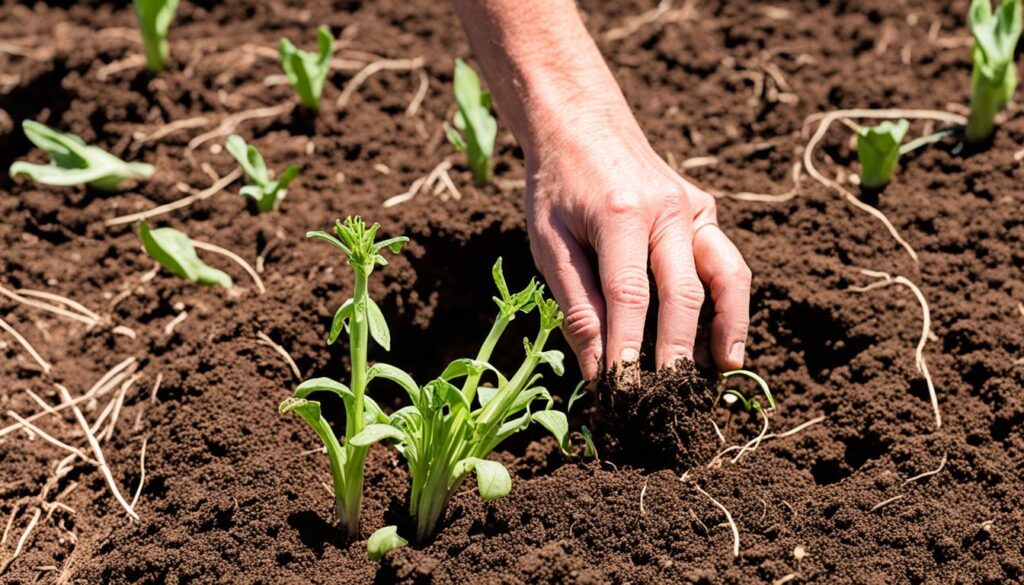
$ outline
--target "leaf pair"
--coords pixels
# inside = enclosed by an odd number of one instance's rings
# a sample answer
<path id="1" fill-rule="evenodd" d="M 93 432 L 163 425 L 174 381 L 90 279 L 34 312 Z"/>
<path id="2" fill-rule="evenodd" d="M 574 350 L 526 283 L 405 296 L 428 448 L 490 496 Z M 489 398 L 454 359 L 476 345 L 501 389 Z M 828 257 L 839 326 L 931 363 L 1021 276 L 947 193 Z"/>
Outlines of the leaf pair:
<path id="1" fill-rule="evenodd" d="M 287 193 L 287 186 L 298 176 L 299 168 L 295 165 L 288 166 L 277 180 L 272 180 L 263 158 L 255 146 L 246 143 L 240 135 L 232 135 L 227 138 L 226 145 L 227 150 L 238 162 L 243 169 L 250 183 L 240 189 L 240 194 L 252 198 L 255 202 L 259 212 L 269 212 L 274 210 Z"/>
<path id="2" fill-rule="evenodd" d="M 989 0 L 973 0 L 968 12 L 968 24 L 975 41 L 972 51 L 973 63 L 971 109 L 966 133 L 969 141 L 985 140 L 993 132 L 995 115 L 1012 99 L 1017 85 L 1017 75 L 1014 60 L 1014 53 L 1022 31 L 1021 12 L 1021 0 L 1004 0 L 994 14 Z"/>
<path id="3" fill-rule="evenodd" d="M 31 142 L 48 153 L 52 162 L 47 165 L 38 165 L 20 161 L 11 165 L 9 173 L 13 177 L 24 175 L 39 183 L 56 186 L 70 186 L 86 184 L 99 190 L 114 191 L 126 180 L 148 179 L 156 172 L 153 166 L 143 163 L 128 163 L 94 146 L 88 146 L 77 135 L 58 132 L 40 123 L 25 119 L 22 124 L 23 130 Z"/>
<path id="4" fill-rule="evenodd" d="M 390 351 L 390 331 L 380 308 L 373 300 L 368 298 L 366 304 L 370 333 L 374 340 L 387 351 Z M 348 299 L 335 313 L 328 339 L 328 345 L 334 344 L 342 330 L 348 331 L 348 322 L 356 309 L 354 299 Z"/>
<path id="5" fill-rule="evenodd" d="M 168 46 L 167 39 L 169 28 L 178 7 L 179 0 L 133 0 L 144 44 L 147 63 L 147 68 L 156 74 L 163 70 L 168 56 Z"/>
<path id="6" fill-rule="evenodd" d="M 857 153 L 861 168 L 861 186 L 870 189 L 878 189 L 884 187 L 889 182 L 898 162 L 900 155 L 900 146 L 909 128 L 909 122 L 902 119 L 896 122 L 885 121 L 873 127 L 863 126 L 857 129 Z"/>
<path id="7" fill-rule="evenodd" d="M 142 220 L 139 225 L 139 235 L 145 250 L 153 259 L 176 275 L 203 285 L 232 287 L 232 279 L 224 272 L 209 266 L 200 260 L 189 237 L 180 231 L 166 227 L 151 230 L 147 222 Z"/>
<path id="8" fill-rule="evenodd" d="M 300 50 L 287 38 L 281 38 L 279 45 L 279 56 L 288 81 L 291 86 L 299 95 L 301 104 L 308 109 L 318 110 L 326 79 L 330 69 L 330 63 L 332 56 L 334 39 L 327 26 L 322 25 L 317 29 L 318 51 L 314 53 Z"/>
<path id="9" fill-rule="evenodd" d="M 444 125 L 446 135 L 455 148 L 462 152 L 466 153 L 468 165 L 478 185 L 484 185 L 491 182 L 493 170 L 493 158 L 497 132 L 497 121 L 491 114 L 492 100 L 489 92 L 482 90 L 479 76 L 472 68 L 460 59 L 456 59 L 453 84 L 458 111 L 454 119 L 454 128 L 446 123 Z"/>

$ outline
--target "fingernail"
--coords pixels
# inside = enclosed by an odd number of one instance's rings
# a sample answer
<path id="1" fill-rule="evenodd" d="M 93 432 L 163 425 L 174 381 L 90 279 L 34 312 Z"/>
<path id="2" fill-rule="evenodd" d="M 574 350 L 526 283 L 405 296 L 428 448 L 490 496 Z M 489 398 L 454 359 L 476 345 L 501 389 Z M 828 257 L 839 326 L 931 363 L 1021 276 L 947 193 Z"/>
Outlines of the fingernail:
<path id="1" fill-rule="evenodd" d="M 626 348 L 621 354 L 621 358 L 620 362 L 624 364 L 625 363 L 634 362 L 638 360 L 639 354 L 637 350 L 630 348 Z"/>
<path id="2" fill-rule="evenodd" d="M 732 345 L 729 354 L 729 360 L 734 363 L 739 367 L 743 365 L 744 349 L 744 342 L 737 342 Z"/>

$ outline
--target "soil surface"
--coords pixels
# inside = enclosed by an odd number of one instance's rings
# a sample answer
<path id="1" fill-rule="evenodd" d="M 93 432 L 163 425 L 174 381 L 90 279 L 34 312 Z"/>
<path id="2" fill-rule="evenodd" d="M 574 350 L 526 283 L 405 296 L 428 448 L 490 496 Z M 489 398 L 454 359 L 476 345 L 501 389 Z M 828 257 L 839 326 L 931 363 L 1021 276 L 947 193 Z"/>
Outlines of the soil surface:
<path id="1" fill-rule="evenodd" d="M 0 4 L 0 169 L 19 159 L 45 160 L 20 133 L 20 120 L 35 119 L 158 170 L 152 180 L 111 195 L 0 178 L 0 286 L 65 294 L 103 316 L 93 327 L 0 297 L 0 313 L 53 367 L 47 374 L 7 332 L 0 333 L 0 411 L 29 415 L 61 402 L 56 383 L 81 397 L 114 367 L 132 357 L 118 383 L 80 404 L 92 422 L 125 390 L 103 451 L 120 491 L 134 496 L 145 444 L 145 479 L 133 522 L 117 504 L 98 469 L 43 440 L 19 429 L 0 438 L 0 581 L 7 583 L 830 583 L 999 584 L 1024 582 L 1024 361 L 1024 162 L 1024 117 L 1012 107 L 990 145 L 964 150 L 956 136 L 905 156 L 895 181 L 874 201 L 920 256 L 916 263 L 876 219 L 803 174 L 794 186 L 793 170 L 814 127 L 807 116 L 840 108 L 918 108 L 962 112 L 969 96 L 970 63 L 965 0 L 677 2 L 658 14 L 655 0 L 583 1 L 580 7 L 656 151 L 720 199 L 720 224 L 745 255 L 754 275 L 748 367 L 770 381 L 779 404 L 763 442 L 735 462 L 714 452 L 756 438 L 763 419 L 711 408 L 715 394 L 689 370 L 619 381 L 617 420 L 590 420 L 602 459 L 567 458 L 536 429 L 496 454 L 513 472 L 513 491 L 504 499 L 485 503 L 468 487 L 455 496 L 438 538 L 425 547 L 394 550 L 380 564 L 367 561 L 364 540 L 347 543 L 333 525 L 328 466 L 314 435 L 296 417 L 280 418 L 276 405 L 300 381 L 282 355 L 256 337 L 261 332 L 291 355 L 300 376 L 344 376 L 345 347 L 324 344 L 333 311 L 351 293 L 351 282 L 338 251 L 303 235 L 356 212 L 414 240 L 411 248 L 375 274 L 371 291 L 391 323 L 393 351 L 372 353 L 427 380 L 453 358 L 474 354 L 494 314 L 489 267 L 502 254 L 510 283 L 521 284 L 534 273 L 526 239 L 521 155 L 507 131 L 500 133 L 495 185 L 478 189 L 442 134 L 442 122 L 452 116 L 452 58 L 471 56 L 448 3 L 423 0 L 183 2 L 173 25 L 169 69 L 155 79 L 142 71 L 134 13 L 124 2 L 6 2 Z M 232 290 L 202 288 L 151 268 L 130 223 L 110 227 L 103 222 L 200 192 L 236 168 L 215 131 L 231 113 L 255 112 L 234 129 L 259 148 L 273 170 L 297 163 L 302 171 L 277 213 L 257 215 L 233 184 L 192 205 L 151 219 L 233 251 L 262 269 L 263 295 L 237 264 L 204 251 L 206 261 L 233 274 Z M 319 116 L 304 115 L 281 75 L 274 47 L 282 34 L 309 49 L 322 22 L 341 39 Z M 396 452 L 375 447 L 368 460 L 362 537 L 402 517 L 408 477 Z M 861 268 L 901 275 L 918 286 L 930 307 L 931 335 L 924 350 L 943 418 L 938 430 L 925 382 L 914 361 L 923 315 L 914 293 L 902 284 L 855 292 L 876 280 Z M 814 154 L 816 168 L 843 181 L 858 170 L 848 128 L 836 122 Z M 447 159 L 459 193 L 425 191 L 396 206 L 381 205 Z M 339 107 L 342 90 L 364 65 L 379 58 L 423 60 L 419 69 L 376 72 Z M 88 447 L 67 411 L 35 419 L 39 427 L 68 444 Z M 565 401 L 579 376 L 571 367 L 551 388 Z M 496 364 L 507 371 L 519 356 L 516 330 Z M 731 197 L 744 191 L 796 195 L 771 202 Z M 734 535 L 719 504 L 729 511 L 739 535 L 739 557 L 733 557 Z M 929 132 L 929 124 L 914 122 L 912 137 Z M 397 397 L 372 389 L 389 409 Z"/>

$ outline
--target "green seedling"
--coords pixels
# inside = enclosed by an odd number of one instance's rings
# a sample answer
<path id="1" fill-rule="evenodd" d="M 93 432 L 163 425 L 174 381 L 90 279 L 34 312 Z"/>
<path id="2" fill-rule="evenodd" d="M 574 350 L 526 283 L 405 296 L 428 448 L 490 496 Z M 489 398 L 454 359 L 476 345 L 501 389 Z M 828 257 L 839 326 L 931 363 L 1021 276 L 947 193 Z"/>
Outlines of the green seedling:
<path id="1" fill-rule="evenodd" d="M 547 364 L 558 376 L 563 373 L 563 354 L 556 350 L 545 350 L 549 335 L 560 326 L 563 316 L 554 301 L 544 297 L 543 288 L 533 280 L 520 292 L 511 294 L 506 283 L 499 258 L 492 272 L 499 295 L 495 297 L 499 310 L 491 329 L 474 359 L 460 359 L 451 363 L 438 378 L 420 388 L 403 374 L 388 376 L 407 391 L 412 404 L 396 411 L 385 422 L 369 425 L 351 440 L 352 445 L 367 446 L 382 439 L 395 443 L 408 463 L 412 480 L 410 495 L 410 512 L 417 522 L 416 540 L 423 543 L 432 536 L 452 497 L 469 474 L 475 472 L 479 494 L 485 501 L 504 497 L 511 490 L 511 477 L 503 464 L 486 458 L 504 440 L 535 422 L 552 432 L 564 448 L 568 440 L 568 425 L 565 413 L 552 410 L 553 399 L 546 389 L 536 384 L 540 377 L 535 371 L 540 364 Z M 487 363 L 509 323 L 519 314 L 534 311 L 539 314 L 539 331 L 533 340 L 524 340 L 525 360 L 510 379 Z M 484 375 L 494 379 L 494 385 L 480 384 Z M 537 403 L 544 403 L 540 409 L 531 408 Z M 454 383 L 461 379 L 461 387 Z"/>
<path id="2" fill-rule="evenodd" d="M 232 279 L 225 273 L 209 266 L 200 260 L 189 237 L 180 231 L 166 227 L 151 230 L 147 222 L 142 220 L 139 225 L 139 234 L 144 248 L 148 254 L 160 264 L 178 276 L 207 286 L 221 286 L 227 288 L 232 287 Z"/>
<path id="3" fill-rule="evenodd" d="M 116 191 L 123 181 L 147 179 L 155 173 L 154 167 L 144 163 L 129 163 L 94 146 L 88 146 L 79 137 L 69 133 L 58 132 L 40 123 L 25 119 L 22 124 L 23 130 L 31 142 L 48 153 L 50 157 L 50 164 L 40 165 L 19 161 L 11 165 L 9 172 L 12 177 L 23 175 L 39 183 L 57 186 L 70 186 L 86 184 L 99 190 Z"/>
<path id="4" fill-rule="evenodd" d="M 378 242 L 376 236 L 380 225 L 368 226 L 358 217 L 349 217 L 343 222 L 336 222 L 334 229 L 336 237 L 321 231 L 308 232 L 307 237 L 323 239 L 343 251 L 355 275 L 354 296 L 342 304 L 335 314 L 327 342 L 332 345 L 346 329 L 349 337 L 350 375 L 349 386 L 328 378 L 309 379 L 297 387 L 293 395 L 278 406 L 281 413 L 294 412 L 309 424 L 324 443 L 330 460 L 336 503 L 336 515 L 351 539 L 358 536 L 363 483 L 363 467 L 369 443 L 353 440 L 358 436 L 365 437 L 364 429 L 373 429 L 390 421 L 375 402 L 365 394 L 368 383 L 377 378 L 390 379 L 404 386 L 416 387 L 409 375 L 392 366 L 380 362 L 368 368 L 367 361 L 370 337 L 385 350 L 390 350 L 390 332 L 380 309 L 370 297 L 368 290 L 369 277 L 376 266 L 386 265 L 387 261 L 381 253 L 386 248 L 397 254 L 408 241 L 407 237 L 396 237 Z M 345 417 L 345 432 L 343 445 L 321 413 L 321 404 L 307 397 L 318 392 L 333 393 L 342 400 Z"/>
<path id="5" fill-rule="evenodd" d="M 719 398 L 728 404 L 732 404 L 738 402 L 746 412 L 762 412 L 765 410 L 773 410 L 777 407 L 770 389 L 766 381 L 758 375 L 748 370 L 735 370 L 721 374 L 723 379 L 738 375 L 747 377 L 755 381 L 759 386 L 767 400 L 768 408 L 764 409 L 758 398 L 755 396 L 748 398 L 741 391 L 733 389 L 726 389 Z"/>
<path id="6" fill-rule="evenodd" d="M 971 105 L 966 132 L 967 139 L 974 142 L 984 140 L 993 133 L 995 115 L 1012 99 L 1017 83 L 1017 75 L 1014 60 L 1014 53 L 1022 31 L 1021 12 L 1021 0 L 1004 0 L 994 14 L 989 0 L 973 0 L 969 8 L 968 23 L 975 42 L 972 51 L 973 64 Z"/>
<path id="7" fill-rule="evenodd" d="M 454 128 L 445 122 L 444 127 L 449 140 L 457 150 L 466 153 L 469 167 L 478 185 L 488 184 L 492 180 L 493 166 L 493 157 L 497 132 L 497 121 L 491 114 L 492 105 L 491 94 L 481 88 L 480 78 L 472 68 L 460 59 L 456 59 L 453 85 L 458 110 L 454 118 Z"/>
<path id="8" fill-rule="evenodd" d="M 281 174 L 277 180 L 272 180 L 263 158 L 254 145 L 248 145 L 240 135 L 230 135 L 226 142 L 226 147 L 230 154 L 239 162 L 245 173 L 249 183 L 240 189 L 240 194 L 252 198 L 255 202 L 259 212 L 272 212 L 286 195 L 288 185 L 295 179 L 299 172 L 299 168 L 294 165 L 288 166 Z"/>
<path id="9" fill-rule="evenodd" d="M 319 109 L 320 100 L 327 76 L 329 72 L 333 49 L 334 39 L 327 26 L 322 25 L 317 29 L 318 47 L 318 53 L 313 53 L 300 50 L 287 38 L 280 38 L 279 49 L 280 59 L 288 81 L 292 88 L 299 94 L 301 103 L 304 107 L 313 110 Z"/>
<path id="10" fill-rule="evenodd" d="M 174 17 L 179 4 L 179 0 L 133 0 L 144 44 L 147 67 L 151 72 L 158 73 L 163 71 L 168 54 L 168 48 L 167 37 L 170 25 Z"/>
<path id="11" fill-rule="evenodd" d="M 901 153 L 900 146 L 909 128 L 909 122 L 902 119 L 896 122 L 885 121 L 873 127 L 863 126 L 857 130 L 857 152 L 861 167 L 861 186 L 870 189 L 879 189 L 885 186 L 889 182 L 898 162 Z"/>
<path id="12" fill-rule="evenodd" d="M 408 545 L 408 541 L 397 534 L 397 527 L 392 525 L 381 528 L 374 532 L 368 540 L 367 546 L 368 556 L 371 561 L 379 561 L 388 551 Z"/>

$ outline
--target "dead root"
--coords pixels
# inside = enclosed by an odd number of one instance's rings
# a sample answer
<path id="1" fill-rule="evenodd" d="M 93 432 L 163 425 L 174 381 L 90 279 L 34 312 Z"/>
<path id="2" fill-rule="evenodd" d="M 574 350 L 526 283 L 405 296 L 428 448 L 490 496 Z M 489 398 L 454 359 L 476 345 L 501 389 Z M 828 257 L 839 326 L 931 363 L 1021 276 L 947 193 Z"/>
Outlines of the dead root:
<path id="1" fill-rule="evenodd" d="M 707 498 L 718 508 L 722 511 L 731 530 L 733 535 L 733 556 L 738 558 L 740 550 L 740 535 L 736 524 L 729 510 L 721 503 L 704 490 L 694 481 L 693 483 L 694 489 Z M 685 475 L 679 479 L 685 482 L 688 477 Z"/>
<path id="2" fill-rule="evenodd" d="M 383 202 L 383 208 L 391 207 L 409 201 L 422 192 L 429 192 L 446 200 L 448 196 L 456 200 L 461 200 L 461 193 L 457 188 L 448 173 L 452 166 L 451 160 L 445 159 L 440 162 L 430 173 L 415 180 L 407 191 L 389 198 Z"/>
<path id="3" fill-rule="evenodd" d="M 893 285 L 901 285 L 910 289 L 918 300 L 922 313 L 922 331 L 915 352 L 915 362 L 917 368 L 926 381 L 932 406 L 934 411 L 936 428 L 941 428 L 942 424 L 941 415 L 936 392 L 932 378 L 930 374 L 924 354 L 925 347 L 931 334 L 931 322 L 929 306 L 920 288 L 907 278 L 898 275 L 894 277 L 887 273 L 863 269 L 859 271 L 865 275 L 882 279 L 878 281 L 863 287 L 851 287 L 847 290 L 861 293 L 882 287 Z"/>
<path id="4" fill-rule="evenodd" d="M 424 66 L 424 60 L 421 56 L 411 59 L 381 59 L 368 64 L 357 72 L 345 86 L 336 101 L 336 107 L 340 110 L 345 108 L 351 97 L 368 78 L 381 71 L 418 71 Z M 423 91 L 424 95 L 426 91 L 424 87 Z M 411 103 L 408 109 L 412 109 Z"/>
<path id="5" fill-rule="evenodd" d="M 641 14 L 628 19 L 623 26 L 605 31 L 601 36 L 603 40 L 615 41 L 627 38 L 646 26 L 654 24 L 664 24 L 670 22 L 679 22 L 690 19 L 695 14 L 696 0 L 686 0 L 682 7 L 676 9 L 672 8 L 673 0 L 661 0 L 656 7 Z"/>
<path id="6" fill-rule="evenodd" d="M 260 330 L 257 334 L 257 342 L 262 345 L 265 345 L 271 348 L 277 353 L 283 357 L 296 379 L 301 380 L 302 376 L 300 371 L 297 365 L 288 352 L 280 345 L 275 342 L 267 335 Z"/>
<path id="7" fill-rule="evenodd" d="M 241 168 L 237 168 L 232 171 L 203 191 L 187 196 L 168 204 L 158 206 L 146 211 L 131 214 L 113 218 L 104 221 L 104 225 L 108 227 L 136 222 L 160 215 L 186 207 L 194 203 L 208 198 L 222 191 L 233 182 L 242 176 Z"/>

